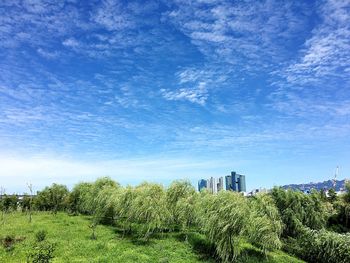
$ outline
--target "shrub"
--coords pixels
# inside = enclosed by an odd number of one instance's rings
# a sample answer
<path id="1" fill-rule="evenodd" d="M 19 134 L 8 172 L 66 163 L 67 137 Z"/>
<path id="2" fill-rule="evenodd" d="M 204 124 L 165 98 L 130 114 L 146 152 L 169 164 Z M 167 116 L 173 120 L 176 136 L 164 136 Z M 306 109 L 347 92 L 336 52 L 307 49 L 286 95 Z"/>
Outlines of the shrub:
<path id="1" fill-rule="evenodd" d="M 48 242 L 37 242 L 29 252 L 27 256 L 27 262 L 30 263 L 47 263 L 51 262 L 54 257 L 53 253 L 54 253 L 55 248 L 55 244 Z"/>
<path id="2" fill-rule="evenodd" d="M 43 230 L 39 230 L 35 235 L 36 240 L 37 242 L 41 242 L 45 240 L 46 239 L 47 231 Z"/>
<path id="3" fill-rule="evenodd" d="M 296 239 L 292 240 L 288 240 L 288 251 L 310 262 L 329 263 L 345 263 L 350 262 L 350 234 L 340 234 L 324 230 L 312 230 L 308 228 L 304 228 L 302 234 Z"/>

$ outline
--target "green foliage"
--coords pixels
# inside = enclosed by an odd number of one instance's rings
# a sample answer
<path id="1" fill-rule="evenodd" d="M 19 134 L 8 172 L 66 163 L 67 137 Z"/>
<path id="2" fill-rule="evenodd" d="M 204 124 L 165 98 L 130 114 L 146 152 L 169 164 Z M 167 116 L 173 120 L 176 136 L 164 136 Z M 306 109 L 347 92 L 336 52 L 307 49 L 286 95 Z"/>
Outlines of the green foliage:
<path id="1" fill-rule="evenodd" d="M 200 214 L 201 226 L 208 238 L 215 246 L 217 254 L 223 262 L 230 262 L 236 259 L 239 255 L 242 249 L 242 245 L 244 242 L 244 238 L 245 228 L 248 224 L 249 211 L 247 199 L 240 194 L 227 191 L 222 191 L 215 195 L 204 194 L 203 203 L 200 205 L 203 206 Z"/>
<path id="2" fill-rule="evenodd" d="M 133 222 L 140 224 L 142 226 L 141 231 L 142 234 L 147 240 L 152 233 L 164 230 L 164 229 L 168 228 L 170 220 L 170 214 L 167 208 L 166 197 L 165 189 L 161 185 L 157 184 L 144 183 L 134 189 L 135 195 L 132 201 L 130 209 L 130 215 L 129 219 Z"/>
<path id="3" fill-rule="evenodd" d="M 47 231 L 45 230 L 39 230 L 37 233 L 36 231 L 35 238 L 37 242 L 41 242 L 45 240 L 46 239 Z"/>
<path id="4" fill-rule="evenodd" d="M 32 203 L 32 199 L 29 195 L 25 194 L 23 197 L 23 198 L 20 203 L 21 210 L 24 212 L 24 211 L 28 211 L 31 207 Z"/>
<path id="5" fill-rule="evenodd" d="M 2 211 L 7 212 L 12 211 L 16 211 L 18 207 L 18 199 L 16 195 L 7 195 L 5 194 L 0 200 L 0 207 Z"/>
<path id="6" fill-rule="evenodd" d="M 323 201 L 320 193 L 314 191 L 310 194 L 305 194 L 301 192 L 297 191 L 289 190 L 285 190 L 281 188 L 274 188 L 271 193 L 271 195 L 279 211 L 282 220 L 284 225 L 283 236 L 288 237 L 286 236 L 296 237 L 300 232 L 302 227 L 305 226 L 309 227 L 312 229 L 321 229 L 325 227 L 327 220 L 329 216 L 325 205 Z"/>
<path id="7" fill-rule="evenodd" d="M 308 228 L 304 228 L 301 235 L 299 237 L 289 248 L 293 253 L 306 260 L 310 262 L 329 263 L 345 263 L 350 262 L 350 234 L 339 234 L 332 232 L 324 230 L 312 230 Z"/>
<path id="8" fill-rule="evenodd" d="M 126 232 L 136 242 L 151 245 L 153 241 L 148 243 L 150 237 L 158 237 L 174 231 L 180 231 L 186 242 L 202 253 L 206 248 L 210 255 L 218 258 L 223 262 L 230 262 L 238 260 L 242 262 L 251 262 L 244 259 L 252 257 L 248 253 L 256 253 L 255 258 L 262 261 L 266 260 L 282 246 L 281 237 L 289 238 L 286 246 L 288 250 L 309 260 L 318 260 L 321 255 L 331 255 L 338 249 L 344 249 L 348 244 L 345 238 L 323 230 L 330 215 L 336 216 L 336 222 L 342 222 L 339 216 L 343 215 L 344 220 L 348 220 L 350 216 L 349 196 L 345 195 L 338 198 L 332 203 L 320 192 L 313 192 L 309 195 L 299 192 L 277 188 L 273 189 L 271 194 L 263 194 L 248 198 L 238 193 L 227 191 L 222 191 L 217 194 L 211 194 L 206 191 L 197 193 L 188 181 L 174 181 L 167 190 L 160 184 L 144 183 L 136 187 L 123 187 L 108 177 L 102 177 L 91 183 L 81 183 L 76 185 L 70 193 L 65 186 L 54 184 L 40 192 L 35 199 L 36 208 L 54 212 L 66 210 L 75 215 L 82 214 L 89 215 L 90 223 L 85 225 L 85 232 L 90 225 L 92 233 L 90 237 L 86 234 L 85 238 L 102 249 L 104 245 L 100 241 L 104 238 L 100 231 L 100 223 L 118 227 L 115 232 L 122 232 L 124 239 Z M 35 236 L 37 241 L 28 255 L 28 260 L 36 263 L 39 257 L 48 262 L 52 259 L 54 247 L 47 242 L 45 228 L 42 233 L 38 232 Z M 23 199 L 21 206 L 24 211 L 28 210 L 28 200 Z M 136 260 L 146 261 L 147 256 L 131 256 Z M 303 250 L 314 245 L 314 250 L 309 249 L 309 255 Z M 166 254 L 160 258 L 165 261 L 170 260 Z M 0 203 L 8 207 L 9 201 Z M 308 228 L 321 231 L 308 232 Z M 342 255 L 348 255 L 346 250 Z"/>
<path id="9" fill-rule="evenodd" d="M 69 194 L 67 198 L 67 202 L 68 210 L 70 213 L 77 214 L 81 213 L 82 214 L 89 214 L 90 210 L 88 203 L 91 193 L 93 184 L 84 182 L 82 183 L 77 183 Z"/>
<path id="10" fill-rule="evenodd" d="M 191 219 L 191 214 L 190 210 L 191 208 L 191 204 L 193 200 L 193 196 L 195 195 L 195 190 L 189 181 L 174 181 L 169 187 L 166 192 L 166 198 L 167 206 L 170 212 L 173 222 L 175 226 L 179 225 L 184 227 L 190 224 L 192 220 Z M 189 217 L 186 215 L 189 211 L 190 213 Z"/>
<path id="11" fill-rule="evenodd" d="M 54 259 L 55 244 L 54 244 L 50 242 L 36 242 L 33 247 L 28 253 L 27 258 L 27 262 L 30 263 L 47 263 L 52 262 L 53 257 Z"/>
<path id="12" fill-rule="evenodd" d="M 341 196 L 334 202 L 333 203 L 334 212 L 329 220 L 329 228 L 334 230 L 338 232 L 348 232 L 350 229 L 350 184 L 348 181 L 345 185 L 346 193 Z"/>
<path id="13" fill-rule="evenodd" d="M 262 249 L 265 254 L 269 251 L 281 248 L 282 244 L 280 240 L 280 235 L 281 237 L 283 227 L 279 212 L 275 205 L 273 200 L 270 195 L 265 194 L 261 194 L 254 197 L 250 200 L 250 223 L 248 229 L 247 229 L 249 240 L 252 244 Z"/>
<path id="14" fill-rule="evenodd" d="M 96 197 L 96 209 L 94 214 L 94 218 L 97 223 L 111 224 L 115 222 L 114 221 L 118 216 L 118 204 L 120 193 L 120 189 L 119 185 L 112 186 L 108 185 L 102 188 L 98 193 Z"/>
<path id="15" fill-rule="evenodd" d="M 336 202 L 338 198 L 337 194 L 334 188 L 330 188 L 328 191 L 328 200 L 332 203 Z"/>
<path id="16" fill-rule="evenodd" d="M 42 191 L 38 192 L 38 193 L 35 199 L 35 205 L 38 210 L 47 211 L 54 211 L 52 212 L 56 213 L 59 211 L 63 211 L 66 207 L 66 199 L 68 196 L 68 190 L 66 186 L 54 183 L 49 187 L 44 188 Z"/>

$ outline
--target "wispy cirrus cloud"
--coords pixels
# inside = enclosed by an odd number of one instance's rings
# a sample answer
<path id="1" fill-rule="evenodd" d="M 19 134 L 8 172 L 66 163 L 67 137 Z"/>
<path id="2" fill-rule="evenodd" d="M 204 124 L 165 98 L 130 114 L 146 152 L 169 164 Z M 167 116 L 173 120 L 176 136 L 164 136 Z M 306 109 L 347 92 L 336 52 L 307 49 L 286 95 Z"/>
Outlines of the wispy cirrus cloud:
<path id="1" fill-rule="evenodd" d="M 180 29 L 184 34 L 190 38 L 193 44 L 197 46 L 202 53 L 213 59 L 224 61 L 234 65 L 238 65 L 253 72 L 252 64 L 262 67 L 267 67 L 272 66 L 272 62 L 277 63 L 288 57 L 288 52 L 287 47 L 291 38 L 297 38 L 303 30 L 304 23 L 307 18 L 303 12 L 303 6 L 296 3 L 287 2 L 267 1 L 253 2 L 245 1 L 233 3 L 229 1 L 212 1 L 208 2 L 198 1 L 194 1 L 190 3 L 185 1 L 175 1 L 175 9 L 165 13 L 163 18 L 168 20 Z M 291 10 L 299 8 L 302 12 L 297 13 Z"/>
<path id="2" fill-rule="evenodd" d="M 279 80 L 275 80 L 271 83 L 277 89 L 269 95 L 273 102 L 272 105 L 281 112 L 307 118 L 313 118 L 316 116 L 330 116 L 342 118 L 348 114 L 349 102 L 347 94 L 349 90 L 350 80 L 349 70 L 350 66 L 350 17 L 349 13 L 350 1 L 324 1 L 318 6 L 317 13 L 321 22 L 311 31 L 311 35 L 305 41 L 296 58 L 291 60 L 289 64 L 273 73 L 273 80 L 277 75 Z"/>
<path id="3" fill-rule="evenodd" d="M 287 82 L 296 85 L 318 84 L 322 83 L 325 79 L 340 78 L 349 82 L 349 74 L 346 73 L 350 70 L 350 15 L 349 11 L 350 5 L 350 1 L 337 1 L 329 0 L 319 7 L 319 13 L 322 23 L 313 29 L 311 37 L 306 40 L 303 48 L 300 52 L 300 58 L 294 63 L 288 66 L 285 71 L 285 75 Z"/>
<path id="4" fill-rule="evenodd" d="M 167 100 L 175 100 L 173 101 L 180 100 L 187 100 L 193 103 L 196 103 L 203 106 L 205 104 L 208 97 L 208 93 L 205 82 L 200 82 L 199 81 L 198 86 L 190 88 L 181 88 L 175 91 L 174 91 L 163 89 L 160 90 L 162 96 Z"/>

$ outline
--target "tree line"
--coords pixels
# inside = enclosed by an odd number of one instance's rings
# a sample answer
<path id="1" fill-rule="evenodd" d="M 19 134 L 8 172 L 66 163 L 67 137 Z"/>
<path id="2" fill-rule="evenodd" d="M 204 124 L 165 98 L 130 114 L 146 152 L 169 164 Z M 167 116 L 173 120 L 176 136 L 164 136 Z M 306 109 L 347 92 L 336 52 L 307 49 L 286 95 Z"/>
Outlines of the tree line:
<path id="1" fill-rule="evenodd" d="M 20 201 L 11 196 L 2 198 L 0 204 L 2 211 L 6 212 L 20 208 L 24 213 L 32 210 L 51 211 L 55 214 L 59 211 L 65 211 L 74 215 L 82 214 L 91 216 L 92 238 L 96 238 L 95 228 L 97 224 L 109 224 L 117 226 L 122 230 L 123 235 L 136 235 L 146 241 L 156 234 L 167 232 L 183 232 L 186 238 L 189 233 L 194 231 L 203 234 L 213 250 L 214 256 L 224 262 L 232 262 L 239 258 L 246 244 L 249 243 L 260 249 L 265 255 L 270 251 L 282 249 L 301 258 L 311 262 L 350 262 L 350 234 L 347 233 L 350 226 L 350 185 L 346 184 L 347 193 L 342 196 L 335 196 L 327 197 L 324 192 L 313 191 L 309 194 L 275 187 L 269 194 L 260 194 L 247 198 L 238 193 L 229 191 L 221 191 L 217 194 L 211 194 L 206 191 L 196 192 L 193 186 L 187 181 L 175 181 L 167 188 L 159 184 L 145 182 L 135 187 L 129 186 L 124 187 L 107 177 L 97 179 L 94 183 L 84 182 L 76 184 L 70 192 L 65 185 L 54 184 L 39 191 L 35 197 L 26 196 Z"/>

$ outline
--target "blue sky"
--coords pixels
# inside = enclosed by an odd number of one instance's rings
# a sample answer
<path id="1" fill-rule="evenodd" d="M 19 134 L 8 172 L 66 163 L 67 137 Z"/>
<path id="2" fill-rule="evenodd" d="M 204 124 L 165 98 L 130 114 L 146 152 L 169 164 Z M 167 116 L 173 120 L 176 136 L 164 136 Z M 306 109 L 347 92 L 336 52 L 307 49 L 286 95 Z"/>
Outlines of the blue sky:
<path id="1" fill-rule="evenodd" d="M 38 189 L 53 182 L 71 185 L 82 180 L 92 180 L 99 176 L 107 175 L 124 184 L 136 184 L 145 180 L 167 184 L 174 179 L 187 178 L 194 183 L 202 177 L 223 176 L 233 170 L 246 175 L 248 189 L 291 183 L 319 181 L 331 178 L 338 164 L 341 178 L 350 176 L 350 0 L 306 1 L 219 1 L 215 0 L 145 1 L 101 1 L 1 0 L 0 8 L 0 183 L 8 192 L 25 190 L 28 181 Z"/>

